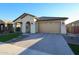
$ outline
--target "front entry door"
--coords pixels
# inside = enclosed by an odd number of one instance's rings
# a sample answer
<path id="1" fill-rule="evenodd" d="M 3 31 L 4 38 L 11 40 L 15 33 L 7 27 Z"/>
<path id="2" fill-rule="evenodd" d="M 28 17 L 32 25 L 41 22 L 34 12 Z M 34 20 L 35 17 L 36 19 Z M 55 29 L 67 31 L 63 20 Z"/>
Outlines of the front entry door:
<path id="1" fill-rule="evenodd" d="M 26 33 L 30 33 L 30 22 L 27 22 L 26 25 Z"/>

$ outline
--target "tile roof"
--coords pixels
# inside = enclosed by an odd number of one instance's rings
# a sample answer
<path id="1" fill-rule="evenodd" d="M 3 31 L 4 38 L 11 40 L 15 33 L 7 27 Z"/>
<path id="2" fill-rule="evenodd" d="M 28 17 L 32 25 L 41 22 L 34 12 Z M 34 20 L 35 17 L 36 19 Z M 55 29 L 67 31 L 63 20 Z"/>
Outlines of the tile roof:
<path id="1" fill-rule="evenodd" d="M 21 18 L 21 19 L 28 15 L 29 15 L 36 18 L 38 21 L 44 21 L 47 20 L 45 21 L 49 20 L 47 21 L 52 20 L 65 20 L 69 18 L 65 17 L 37 17 L 33 15 L 27 13 L 23 13 L 22 15 L 17 18 L 13 21 L 14 23 L 17 19 Z"/>
<path id="2" fill-rule="evenodd" d="M 48 20 L 65 20 L 69 18 L 66 17 L 39 17 L 38 19 L 39 21 L 43 20 L 42 21 L 46 20 L 50 21 Z"/>

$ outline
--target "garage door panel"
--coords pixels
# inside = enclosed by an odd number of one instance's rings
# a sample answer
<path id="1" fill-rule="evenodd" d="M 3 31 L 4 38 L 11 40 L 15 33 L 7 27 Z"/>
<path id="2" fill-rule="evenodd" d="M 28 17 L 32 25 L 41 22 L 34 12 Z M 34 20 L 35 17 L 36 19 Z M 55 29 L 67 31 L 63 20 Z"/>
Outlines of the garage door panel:
<path id="1" fill-rule="evenodd" d="M 48 22 L 39 22 L 39 32 L 44 33 L 59 33 L 60 31 L 60 23 Z"/>

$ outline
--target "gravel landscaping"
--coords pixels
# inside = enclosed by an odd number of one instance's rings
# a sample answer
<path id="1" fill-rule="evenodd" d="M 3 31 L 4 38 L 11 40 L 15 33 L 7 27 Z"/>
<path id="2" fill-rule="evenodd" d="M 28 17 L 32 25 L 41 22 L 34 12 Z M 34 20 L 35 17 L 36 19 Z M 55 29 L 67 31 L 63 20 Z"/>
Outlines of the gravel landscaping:
<path id="1" fill-rule="evenodd" d="M 72 35 L 63 35 L 68 44 L 72 50 L 75 54 L 75 55 L 79 55 L 79 35 L 78 34 L 74 34 Z"/>
<path id="2" fill-rule="evenodd" d="M 63 35 L 63 36 L 69 45 L 70 44 L 74 44 L 79 45 L 79 35 Z"/>

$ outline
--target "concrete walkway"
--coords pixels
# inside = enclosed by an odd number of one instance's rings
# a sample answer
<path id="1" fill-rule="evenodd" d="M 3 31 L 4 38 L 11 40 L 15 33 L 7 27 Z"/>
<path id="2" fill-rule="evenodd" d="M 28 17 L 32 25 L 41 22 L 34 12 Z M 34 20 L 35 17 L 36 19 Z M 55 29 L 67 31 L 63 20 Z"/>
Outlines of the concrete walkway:
<path id="1" fill-rule="evenodd" d="M 23 50 L 23 48 L 18 46 L 5 43 L 0 42 L 0 55 L 17 55 L 19 51 Z"/>
<path id="2" fill-rule="evenodd" d="M 0 54 L 6 54 L 4 55 L 8 54 L 13 55 L 19 54 L 24 55 L 73 55 L 73 53 L 67 44 L 65 40 L 61 35 L 55 34 L 31 34 L 29 37 L 25 38 L 20 41 L 14 42 L 12 44 L 12 42 L 8 44 L 9 43 L 1 43 L 0 46 Z"/>

